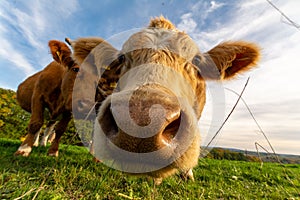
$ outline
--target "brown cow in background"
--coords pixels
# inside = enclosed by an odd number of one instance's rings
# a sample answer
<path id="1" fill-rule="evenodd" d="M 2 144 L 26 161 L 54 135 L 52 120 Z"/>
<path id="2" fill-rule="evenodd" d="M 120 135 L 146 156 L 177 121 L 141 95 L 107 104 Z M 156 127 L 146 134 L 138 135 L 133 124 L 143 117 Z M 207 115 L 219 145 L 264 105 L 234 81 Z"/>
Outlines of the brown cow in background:
<path id="1" fill-rule="evenodd" d="M 19 148 L 15 153 L 15 155 L 29 156 L 35 141 L 35 137 L 37 137 L 44 122 L 44 113 L 46 108 L 49 112 L 50 116 L 50 121 L 48 124 L 48 128 L 52 129 L 55 122 L 60 115 L 63 117 L 56 123 L 55 130 L 56 136 L 48 152 L 48 155 L 53 156 L 58 156 L 58 150 L 60 138 L 66 129 L 69 122 L 72 116 L 72 96 L 73 86 L 79 67 L 74 61 L 71 56 L 71 51 L 65 43 L 51 39 L 49 42 L 49 47 L 54 60 L 46 67 L 42 71 L 38 72 L 25 80 L 24 82 L 19 85 L 17 92 L 17 101 L 23 109 L 31 113 L 30 121 L 28 127 L 28 133 L 25 139 Z"/>

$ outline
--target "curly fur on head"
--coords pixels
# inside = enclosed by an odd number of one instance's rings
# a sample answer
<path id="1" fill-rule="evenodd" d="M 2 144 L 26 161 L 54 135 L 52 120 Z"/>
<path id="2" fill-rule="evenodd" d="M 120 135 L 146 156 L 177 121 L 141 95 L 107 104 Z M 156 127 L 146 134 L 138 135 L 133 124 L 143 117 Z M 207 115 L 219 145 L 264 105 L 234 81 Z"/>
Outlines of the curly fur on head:
<path id="1" fill-rule="evenodd" d="M 151 28 L 161 28 L 165 29 L 176 30 L 176 27 L 168 20 L 162 16 L 158 17 L 151 19 L 150 23 L 148 27 Z"/>
<path id="2" fill-rule="evenodd" d="M 84 60 L 87 56 L 95 47 L 104 42 L 104 39 L 100 38 L 80 38 L 75 41 L 71 41 L 71 45 L 74 51 L 73 58 L 74 56 L 75 61 L 79 64 L 83 63 Z"/>

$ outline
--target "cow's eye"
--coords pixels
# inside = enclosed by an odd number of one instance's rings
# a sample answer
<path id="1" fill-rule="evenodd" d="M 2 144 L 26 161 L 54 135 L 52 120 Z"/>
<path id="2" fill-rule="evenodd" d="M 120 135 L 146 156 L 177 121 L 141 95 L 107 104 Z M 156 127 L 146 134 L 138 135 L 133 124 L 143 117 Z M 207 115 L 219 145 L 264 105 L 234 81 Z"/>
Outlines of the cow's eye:
<path id="1" fill-rule="evenodd" d="M 106 66 L 106 70 L 110 70 L 115 69 L 119 66 L 123 64 L 125 61 L 125 56 L 124 54 L 120 54 L 117 58 L 118 59 L 115 59 L 107 68 Z"/>
<path id="2" fill-rule="evenodd" d="M 73 71 L 77 73 L 78 71 L 79 73 L 79 68 L 77 66 L 76 68 L 72 68 Z"/>
<path id="3" fill-rule="evenodd" d="M 125 56 L 126 55 L 122 54 L 118 56 L 118 60 L 119 64 L 121 64 L 125 62 Z"/>
<path id="4" fill-rule="evenodd" d="M 196 55 L 193 59 L 192 62 L 195 66 L 200 67 L 201 66 L 202 58 L 200 55 Z"/>

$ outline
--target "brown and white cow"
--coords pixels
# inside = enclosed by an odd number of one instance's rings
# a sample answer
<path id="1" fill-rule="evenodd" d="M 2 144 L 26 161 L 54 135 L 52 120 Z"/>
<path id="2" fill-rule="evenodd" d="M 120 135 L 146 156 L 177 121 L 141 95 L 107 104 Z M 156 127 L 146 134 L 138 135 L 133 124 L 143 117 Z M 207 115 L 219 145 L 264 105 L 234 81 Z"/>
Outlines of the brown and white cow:
<path id="1" fill-rule="evenodd" d="M 29 77 L 23 82 L 18 86 L 17 95 L 17 101 L 21 108 L 30 113 L 31 113 L 31 105 L 32 97 L 34 89 L 34 86 L 38 78 L 42 71 L 40 71 Z M 55 121 L 47 119 L 49 118 L 46 115 L 46 119 L 49 120 L 46 128 L 43 135 L 41 142 L 40 143 L 39 138 L 40 132 L 42 131 L 42 127 L 36 134 L 35 137 L 35 141 L 33 146 L 39 146 L 37 145 L 46 146 L 48 141 L 50 144 L 53 140 L 55 136 L 54 127 L 56 123 Z"/>
<path id="2" fill-rule="evenodd" d="M 48 124 L 47 128 L 53 129 L 53 127 L 56 123 L 55 129 L 55 138 L 51 145 L 50 149 L 48 151 L 48 155 L 53 156 L 58 156 L 58 148 L 60 139 L 72 117 L 72 94 L 74 81 L 79 70 L 79 66 L 74 61 L 71 56 L 71 51 L 67 45 L 63 42 L 52 40 L 49 42 L 49 46 L 52 56 L 55 61 L 52 62 L 42 70 L 28 78 L 18 86 L 17 95 L 17 101 L 23 109 L 31 113 L 30 121 L 28 127 L 28 133 L 24 141 L 15 153 L 15 155 L 29 156 L 33 146 L 35 137 L 37 137 L 44 122 L 44 113 L 46 108 L 49 112 L 50 116 L 50 121 Z M 61 116 L 60 120 L 56 124 L 59 116 Z"/>
<path id="3" fill-rule="evenodd" d="M 162 179 L 171 175 L 179 170 L 185 173 L 187 177 L 193 179 L 192 169 L 197 165 L 200 151 L 200 132 L 197 123 L 200 117 L 206 101 L 206 80 L 215 80 L 219 81 L 231 79 L 237 75 L 253 68 L 257 63 L 260 56 L 259 47 L 255 44 L 242 41 L 235 41 L 223 42 L 205 53 L 201 53 L 196 43 L 185 33 L 179 30 L 169 21 L 162 17 L 151 19 L 148 27 L 132 35 L 123 45 L 122 49 L 119 51 L 101 39 L 93 38 L 81 38 L 71 42 L 74 54 L 75 61 L 85 67 L 75 85 L 74 92 L 85 99 L 93 100 L 95 93 L 95 85 L 98 85 L 98 96 L 108 96 L 102 103 L 95 121 L 94 134 L 94 141 L 95 156 L 111 167 L 132 174 L 147 175 L 154 178 L 156 184 L 160 183 Z M 101 77 L 105 77 L 103 82 Z"/>

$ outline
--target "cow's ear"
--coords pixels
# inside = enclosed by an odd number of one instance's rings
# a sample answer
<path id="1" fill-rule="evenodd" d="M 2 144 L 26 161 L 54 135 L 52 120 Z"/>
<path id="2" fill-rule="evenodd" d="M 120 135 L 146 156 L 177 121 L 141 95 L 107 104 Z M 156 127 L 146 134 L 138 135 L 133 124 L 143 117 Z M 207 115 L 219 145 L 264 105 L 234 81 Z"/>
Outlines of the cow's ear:
<path id="1" fill-rule="evenodd" d="M 67 60 L 65 59 L 71 57 L 71 51 L 67 45 L 63 42 L 55 40 L 50 40 L 48 44 L 50 49 L 50 51 L 52 55 L 53 59 L 59 63 L 64 64 L 64 62 Z"/>
<path id="2" fill-rule="evenodd" d="M 79 39 L 72 41 L 69 39 L 68 38 L 68 43 L 72 46 L 73 52 L 73 56 L 75 60 L 75 62 L 79 64 L 79 65 L 83 63 L 83 62 L 95 47 L 104 42 L 106 42 L 101 38 L 79 38 Z"/>
<path id="3" fill-rule="evenodd" d="M 201 75 L 205 78 L 217 80 L 221 80 L 233 78 L 238 74 L 242 73 L 251 69 L 256 66 L 258 61 L 260 57 L 260 48 L 255 44 L 242 41 L 235 42 L 225 42 L 218 45 L 203 55 L 202 56 L 203 59 L 196 64 L 200 71 Z M 197 56 L 193 59 L 195 60 Z"/>
<path id="4" fill-rule="evenodd" d="M 99 75 L 103 74 L 101 73 L 102 69 L 106 69 L 114 63 L 114 62 L 118 57 L 119 51 L 110 44 L 104 40 L 100 38 L 81 38 L 74 41 L 70 41 L 68 38 L 68 43 L 70 43 L 72 47 L 73 51 L 73 59 L 74 57 L 76 63 L 80 65 L 85 65 L 85 70 L 89 70 L 87 71 L 93 72 L 97 71 L 98 75 Z"/>

